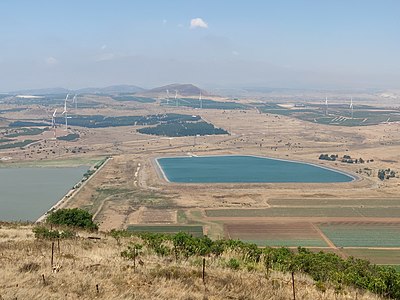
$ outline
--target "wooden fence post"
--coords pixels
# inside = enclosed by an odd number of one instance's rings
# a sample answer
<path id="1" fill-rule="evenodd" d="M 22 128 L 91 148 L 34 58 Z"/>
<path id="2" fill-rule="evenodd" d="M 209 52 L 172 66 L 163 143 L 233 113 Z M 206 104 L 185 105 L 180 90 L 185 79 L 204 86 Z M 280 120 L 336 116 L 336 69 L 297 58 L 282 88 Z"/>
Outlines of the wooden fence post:
<path id="1" fill-rule="evenodd" d="M 52 241 L 51 256 L 51 267 L 53 271 L 54 259 L 54 243 L 55 245 L 54 241 Z"/>
<path id="2" fill-rule="evenodd" d="M 134 253 L 133 257 L 134 263 L 134 272 L 136 272 L 136 245 L 134 248 Z"/>
<path id="3" fill-rule="evenodd" d="M 295 283 L 294 274 L 293 270 L 291 274 L 292 279 L 292 283 L 293 295 L 293 300 L 296 300 L 295 287 Z"/>
<path id="4" fill-rule="evenodd" d="M 202 277 L 203 283 L 205 286 L 205 261 L 206 261 L 204 257 L 203 259 L 202 272 Z"/>

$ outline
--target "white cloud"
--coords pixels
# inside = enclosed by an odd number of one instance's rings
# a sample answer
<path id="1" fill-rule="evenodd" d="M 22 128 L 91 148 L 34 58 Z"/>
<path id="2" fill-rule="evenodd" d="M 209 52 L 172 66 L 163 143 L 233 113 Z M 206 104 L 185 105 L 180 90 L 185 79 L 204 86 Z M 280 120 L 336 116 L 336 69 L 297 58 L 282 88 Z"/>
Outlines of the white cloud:
<path id="1" fill-rule="evenodd" d="M 107 47 L 106 43 L 105 45 L 104 43 L 101 47 L 101 50 L 105 50 Z"/>
<path id="2" fill-rule="evenodd" d="M 208 28 L 208 24 L 201 18 L 195 18 L 190 21 L 190 27 L 191 29 L 198 28 L 206 28 L 204 29 Z"/>
<path id="3" fill-rule="evenodd" d="M 45 63 L 48 65 L 54 65 L 58 64 L 58 60 L 55 58 L 51 56 L 45 59 Z"/>
<path id="4" fill-rule="evenodd" d="M 167 20 L 165 19 L 164 18 L 162 22 L 164 26 L 165 25 L 167 24 Z"/>
<path id="5" fill-rule="evenodd" d="M 237 56 L 239 55 L 239 52 L 235 50 L 233 52 L 232 50 L 232 55 Z"/>

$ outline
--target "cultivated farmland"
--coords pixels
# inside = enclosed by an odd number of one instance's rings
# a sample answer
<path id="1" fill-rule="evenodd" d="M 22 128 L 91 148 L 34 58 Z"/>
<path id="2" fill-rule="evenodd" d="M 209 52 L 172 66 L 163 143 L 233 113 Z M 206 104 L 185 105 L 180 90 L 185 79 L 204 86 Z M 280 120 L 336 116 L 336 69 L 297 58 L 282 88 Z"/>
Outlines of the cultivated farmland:
<path id="1" fill-rule="evenodd" d="M 400 223 L 389 223 L 367 222 L 331 222 L 327 223 L 317 224 L 321 230 L 336 246 L 341 247 L 400 247 Z"/>
<path id="2" fill-rule="evenodd" d="M 260 246 L 290 246 L 294 247 L 298 246 L 309 247 L 327 247 L 326 242 L 321 237 L 317 229 L 310 222 L 293 222 L 281 223 L 283 222 L 245 223 L 238 222 L 236 223 L 225 223 L 224 228 L 225 236 L 232 239 L 239 239 L 248 242 L 254 243 Z"/>
<path id="3" fill-rule="evenodd" d="M 391 218 L 396 218 L 400 217 L 400 207 L 392 207 L 388 209 L 384 207 L 334 207 L 331 206 L 327 207 L 275 207 L 264 209 L 211 209 L 206 211 L 207 216 L 216 218 L 221 217 L 236 217 L 240 218 L 261 217 L 368 217 Z"/>
<path id="4" fill-rule="evenodd" d="M 189 225 L 135 225 L 131 225 L 129 226 L 128 226 L 127 230 L 133 232 L 140 232 L 161 233 L 174 234 L 180 232 L 185 232 L 197 237 L 199 237 L 203 236 L 203 226 Z"/>

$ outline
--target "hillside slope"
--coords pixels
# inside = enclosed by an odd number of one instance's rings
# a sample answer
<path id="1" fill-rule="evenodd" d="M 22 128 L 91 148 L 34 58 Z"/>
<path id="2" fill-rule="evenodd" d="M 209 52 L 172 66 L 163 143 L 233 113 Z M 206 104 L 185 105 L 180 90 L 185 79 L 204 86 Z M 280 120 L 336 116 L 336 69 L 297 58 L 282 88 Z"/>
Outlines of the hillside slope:
<path id="1" fill-rule="evenodd" d="M 235 257 L 235 253 L 228 253 L 220 257 L 207 257 L 205 284 L 202 280 L 202 257 L 175 260 L 172 256 L 158 257 L 144 246 L 136 260 L 136 269 L 133 261 L 121 257 L 121 253 L 130 245 L 143 242 L 137 237 L 116 239 L 104 234 L 95 234 L 101 239 L 88 239 L 89 233 L 81 233 L 79 238 L 68 240 L 61 240 L 59 249 L 55 241 L 54 265 L 58 272 L 53 272 L 51 268 L 51 240 L 36 240 L 32 232 L 32 226 L 1 224 L 0 229 L 0 299 L 293 299 L 291 275 L 273 271 L 267 276 L 266 271 L 254 266 L 250 271 L 249 267 L 235 269 L 228 263 L 230 259 Z M 301 274 L 295 274 L 296 299 L 383 299 L 369 293 L 348 289 L 336 291 L 331 287 L 324 287 L 325 293 L 318 289 L 311 279 Z"/>
<path id="2" fill-rule="evenodd" d="M 176 92 L 178 97 L 199 97 L 200 93 L 204 96 L 210 95 L 207 91 L 203 90 L 196 86 L 192 84 L 182 84 L 174 83 L 176 84 L 171 84 L 160 87 L 157 87 L 147 91 L 141 93 L 141 94 L 154 97 L 166 97 L 167 89 L 169 92 L 170 98 L 174 98 Z"/>

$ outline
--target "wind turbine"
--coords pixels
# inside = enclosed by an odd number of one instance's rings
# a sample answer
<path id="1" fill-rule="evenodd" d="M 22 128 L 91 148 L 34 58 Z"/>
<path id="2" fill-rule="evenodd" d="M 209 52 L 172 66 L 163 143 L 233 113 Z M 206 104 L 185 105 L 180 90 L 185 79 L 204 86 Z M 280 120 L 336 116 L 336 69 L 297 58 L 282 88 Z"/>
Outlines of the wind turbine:
<path id="1" fill-rule="evenodd" d="M 52 116 L 52 127 L 54 130 L 54 135 L 56 138 L 56 122 L 55 120 L 56 116 L 57 108 L 56 108 Z"/>
<path id="2" fill-rule="evenodd" d="M 326 96 L 325 103 L 325 115 L 328 115 L 328 100 Z"/>
<path id="3" fill-rule="evenodd" d="M 203 107 L 202 102 L 202 94 L 200 90 L 199 100 L 200 104 L 200 109 L 204 108 Z"/>
<path id="4" fill-rule="evenodd" d="M 67 102 L 69 95 L 68 93 L 65 99 L 64 106 L 64 112 L 63 110 L 62 115 L 64 115 L 65 119 L 65 129 L 68 130 L 68 126 L 67 121 L 68 117 L 67 114 Z"/>
<path id="5" fill-rule="evenodd" d="M 179 91 L 175 90 L 175 96 L 176 106 L 179 106 L 177 96 L 178 96 L 178 92 Z"/>
<path id="6" fill-rule="evenodd" d="M 72 100 L 72 104 L 73 102 L 75 105 L 75 109 L 77 109 L 77 95 L 75 94 Z"/>
<path id="7" fill-rule="evenodd" d="M 168 88 L 166 91 L 167 95 L 167 105 L 169 105 L 169 100 L 170 96 L 169 95 L 169 91 Z"/>
<path id="8" fill-rule="evenodd" d="M 353 101 L 351 96 L 351 100 L 349 108 L 351 109 L 351 117 L 353 120 Z"/>

